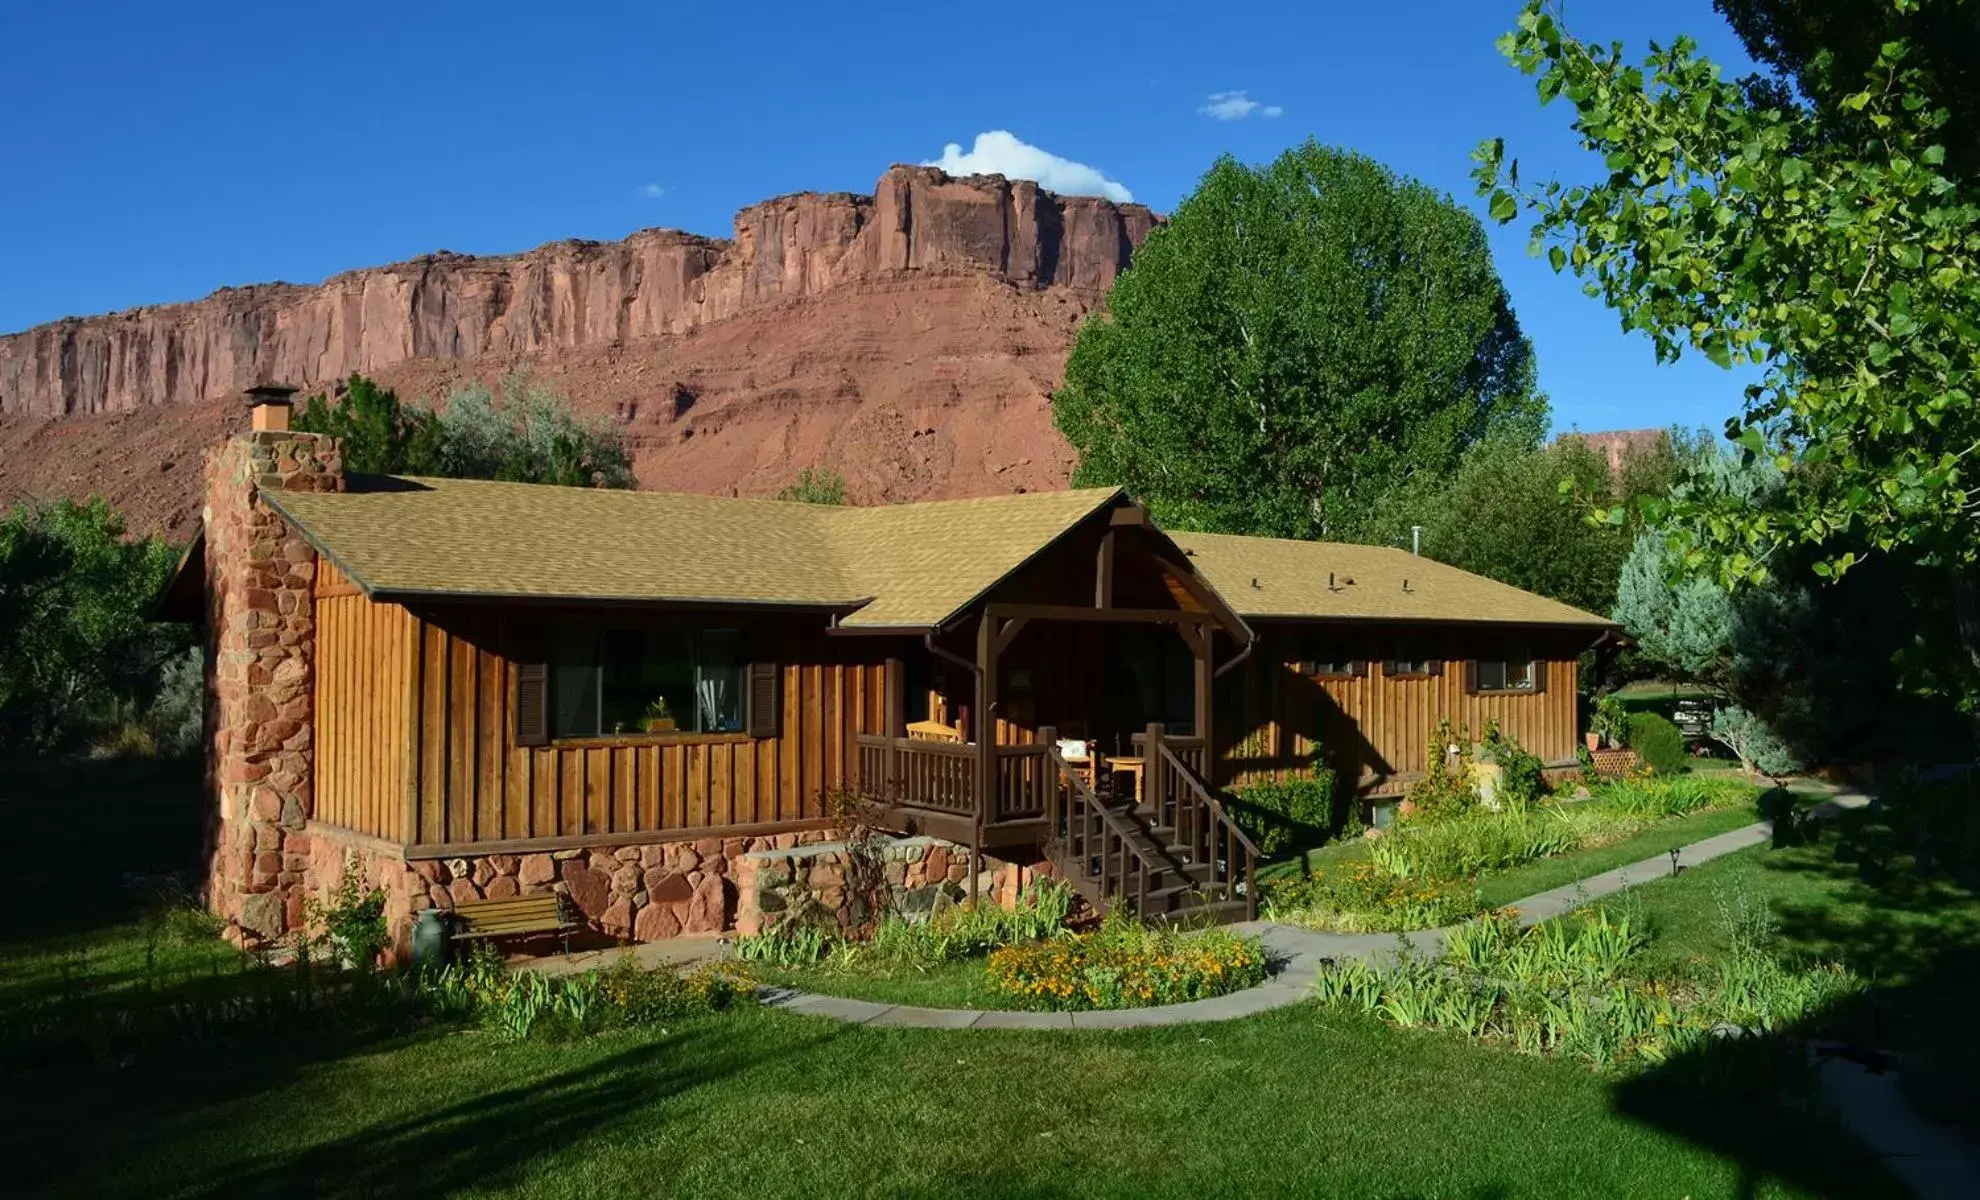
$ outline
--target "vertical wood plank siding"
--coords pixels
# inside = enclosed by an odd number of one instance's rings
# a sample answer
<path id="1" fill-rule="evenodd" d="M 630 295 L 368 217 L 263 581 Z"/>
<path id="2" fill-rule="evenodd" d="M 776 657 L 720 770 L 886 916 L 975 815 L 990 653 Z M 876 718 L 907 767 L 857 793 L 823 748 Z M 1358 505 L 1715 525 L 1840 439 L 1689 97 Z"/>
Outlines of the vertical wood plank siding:
<path id="1" fill-rule="evenodd" d="M 1496 635 L 1453 628 L 1438 634 L 1433 646 L 1444 657 L 1441 675 L 1389 677 L 1382 662 L 1393 640 L 1376 630 L 1344 635 L 1340 644 L 1368 663 L 1366 675 L 1344 678 L 1303 676 L 1294 669 L 1301 656 L 1300 638 L 1286 627 L 1266 628 L 1255 656 L 1219 684 L 1217 707 L 1219 781 L 1229 787 L 1280 777 L 1319 758 L 1356 786 L 1377 791 L 1394 791 L 1426 768 L 1428 738 L 1441 719 L 1466 728 L 1475 741 L 1490 720 L 1546 763 L 1572 762 L 1580 741 L 1577 700 L 1578 654 L 1588 640 L 1573 633 L 1534 635 L 1535 652 L 1546 660 L 1544 689 L 1538 693 L 1467 694 L 1463 663 Z"/>
<path id="2" fill-rule="evenodd" d="M 418 648 L 416 623 L 403 607 L 369 601 L 328 562 L 320 562 L 317 574 L 313 752 L 314 819 L 394 841 L 407 838 L 410 715 L 407 710 Z"/>
<path id="3" fill-rule="evenodd" d="M 416 616 L 416 700 L 410 733 L 418 745 L 412 807 L 417 819 L 404 840 L 416 845 L 446 845 L 505 840 L 692 831 L 701 828 L 817 819 L 828 815 L 828 794 L 857 782 L 856 734 L 882 732 L 886 646 L 874 639 L 829 639 L 813 627 L 768 631 L 751 641 L 780 664 L 781 710 L 777 737 L 751 738 L 742 734 L 680 739 L 606 738 L 560 741 L 541 747 L 516 746 L 514 738 L 515 627 L 545 619 L 540 611 L 463 608 L 420 612 Z"/>

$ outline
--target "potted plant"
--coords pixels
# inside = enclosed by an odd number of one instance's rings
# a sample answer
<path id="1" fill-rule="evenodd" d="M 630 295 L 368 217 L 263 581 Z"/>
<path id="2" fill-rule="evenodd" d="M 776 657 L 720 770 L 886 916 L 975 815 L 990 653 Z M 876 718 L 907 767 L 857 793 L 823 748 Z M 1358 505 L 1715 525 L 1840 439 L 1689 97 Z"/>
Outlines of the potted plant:
<path id="1" fill-rule="evenodd" d="M 664 697 L 658 697 L 648 706 L 642 717 L 643 728 L 648 732 L 663 732 L 674 731 L 677 727 L 677 723 Z"/>

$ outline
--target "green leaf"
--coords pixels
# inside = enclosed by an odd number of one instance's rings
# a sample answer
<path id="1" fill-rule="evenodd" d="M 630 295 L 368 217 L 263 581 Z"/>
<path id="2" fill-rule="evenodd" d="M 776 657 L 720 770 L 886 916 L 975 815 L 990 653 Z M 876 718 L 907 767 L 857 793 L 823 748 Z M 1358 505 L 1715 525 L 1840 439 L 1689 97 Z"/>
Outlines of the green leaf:
<path id="1" fill-rule="evenodd" d="M 1548 252 L 1548 259 L 1553 270 L 1558 273 L 1565 268 L 1567 261 L 1567 253 L 1561 246 L 1552 246 Z"/>
<path id="2" fill-rule="evenodd" d="M 1489 211 L 1492 219 L 1502 224 L 1509 222 L 1517 215 L 1517 200 L 1510 192 L 1499 190 L 1492 195 L 1489 206 Z"/>

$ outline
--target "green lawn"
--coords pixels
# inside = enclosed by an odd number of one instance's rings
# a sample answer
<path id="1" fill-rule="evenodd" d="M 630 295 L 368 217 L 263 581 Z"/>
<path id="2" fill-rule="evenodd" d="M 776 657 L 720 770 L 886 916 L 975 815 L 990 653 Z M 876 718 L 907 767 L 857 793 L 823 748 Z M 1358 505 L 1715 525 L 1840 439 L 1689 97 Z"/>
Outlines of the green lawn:
<path id="1" fill-rule="evenodd" d="M 1726 1107 L 1716 1115 L 1738 1144 L 1715 1152 L 1659 1129 L 1656 1114 L 1619 1114 L 1613 1083 L 1571 1064 L 1532 1059 L 1307 1005 L 1232 1024 L 1096 1035 L 872 1030 L 765 1010 L 695 1018 L 661 1032 L 608 1034 L 575 1043 L 506 1042 L 491 1033 L 437 1030 L 372 1043 L 308 1038 L 218 1046 L 169 1058 L 0 1072 L 0 1102 L 10 1114 L 10 1182 L 18 1194 L 137 1196 L 437 1195 L 900 1196 L 1190 1196 L 1240 1193 L 1355 1196 L 1734 1195 L 1885 1195 L 1890 1185 L 1847 1140 L 1820 1134 L 1802 1118 Z"/>
<path id="2" fill-rule="evenodd" d="M 433 1025 L 404 1034 L 250 1033 L 95 1063 L 0 1062 L 10 1193 L 84 1196 L 497 1195 L 556 1196 L 1190 1196 L 1242 1194 L 1372 1196 L 1850 1196 L 1898 1194 L 1861 1150 L 1799 1109 L 1684 1080 L 1617 1079 L 1436 1033 L 1395 1031 L 1370 1017 L 1302 1005 L 1236 1023 L 1114 1033 L 1018 1033 L 875 1030 L 755 1009 L 572 1042 L 508 1042 L 491 1033 Z M 18 904 L 0 944 L 0 1019 L 56 989 L 79 941 L 127 987 L 142 984 L 148 944 L 134 895 L 101 878 L 100 903 Z M 1862 961 L 1899 937 L 1925 972 L 1952 897 L 1914 896 L 1917 913 L 1894 925 L 1878 899 L 1858 897 L 1815 856 L 1792 871 L 1759 854 L 1750 867 L 1782 890 L 1782 918 L 1798 938 L 1822 929 Z M 1710 943 L 1710 874 L 1748 865 L 1744 857 L 1634 892 L 1670 962 Z M 165 940 L 175 989 L 223 987 L 232 961 L 223 951 Z M 131 790 L 128 801 L 180 808 L 181 800 Z M 152 853 L 131 851 L 118 865 L 149 863 Z M 55 879 L 58 857 L 33 860 Z"/>
<path id="3" fill-rule="evenodd" d="M 1606 845 L 1539 860 L 1519 867 L 1482 875 L 1477 883 L 1484 905 L 1494 908 L 1601 873 L 1662 854 L 1670 850 L 1754 823 L 1758 818 L 1751 806 L 1705 810 L 1665 821 L 1633 837 Z"/>
<path id="4" fill-rule="evenodd" d="M 977 958 L 920 970 L 862 965 L 858 970 L 835 970 L 824 967 L 800 969 L 773 969 L 752 963 L 752 971 L 766 982 L 829 995 L 880 1002 L 921 1006 L 993 1010 L 1015 1008 L 1012 998 L 990 986 L 986 959 Z"/>

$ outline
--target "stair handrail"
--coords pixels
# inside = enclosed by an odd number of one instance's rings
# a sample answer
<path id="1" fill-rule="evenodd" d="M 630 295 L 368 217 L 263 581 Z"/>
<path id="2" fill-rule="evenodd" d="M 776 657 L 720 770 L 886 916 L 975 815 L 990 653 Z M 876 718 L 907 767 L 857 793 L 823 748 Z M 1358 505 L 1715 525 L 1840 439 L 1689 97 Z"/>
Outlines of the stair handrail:
<path id="1" fill-rule="evenodd" d="M 1194 794 L 1191 798 L 1205 810 L 1226 839 L 1227 854 L 1232 843 L 1243 851 L 1245 895 L 1248 917 L 1255 920 L 1257 905 L 1255 867 L 1261 853 L 1258 847 L 1228 814 L 1207 782 L 1164 742 L 1158 748 L 1163 761 Z M 1211 848 L 1212 862 L 1212 883 L 1215 879 L 1214 865 L 1215 853 L 1214 842 Z M 1234 869 L 1229 884 L 1236 883 Z"/>
<path id="2" fill-rule="evenodd" d="M 1098 813 L 1102 824 L 1121 846 L 1118 876 L 1123 884 L 1130 873 L 1127 859 L 1132 856 L 1138 879 L 1135 914 L 1145 915 L 1149 872 L 1160 864 L 1150 864 L 1135 844 L 1133 835 L 1139 831 L 1137 826 L 1102 802 L 1085 780 L 1064 758 L 1057 745 L 1048 743 L 1045 756 L 1057 772 L 1058 780 L 1068 784 L 1078 807 Z M 1047 829 L 1056 837 L 1060 827 L 1060 788 L 1056 785 L 1047 789 Z M 1061 869 L 1076 870 L 1078 879 L 1090 878 L 1084 861 L 1076 864 L 1072 860 L 1072 813 L 1067 811 L 1065 861 Z M 1099 855 L 1101 868 L 1097 881 L 1103 903 L 1111 898 L 1107 884 L 1108 858 L 1104 841 Z"/>

